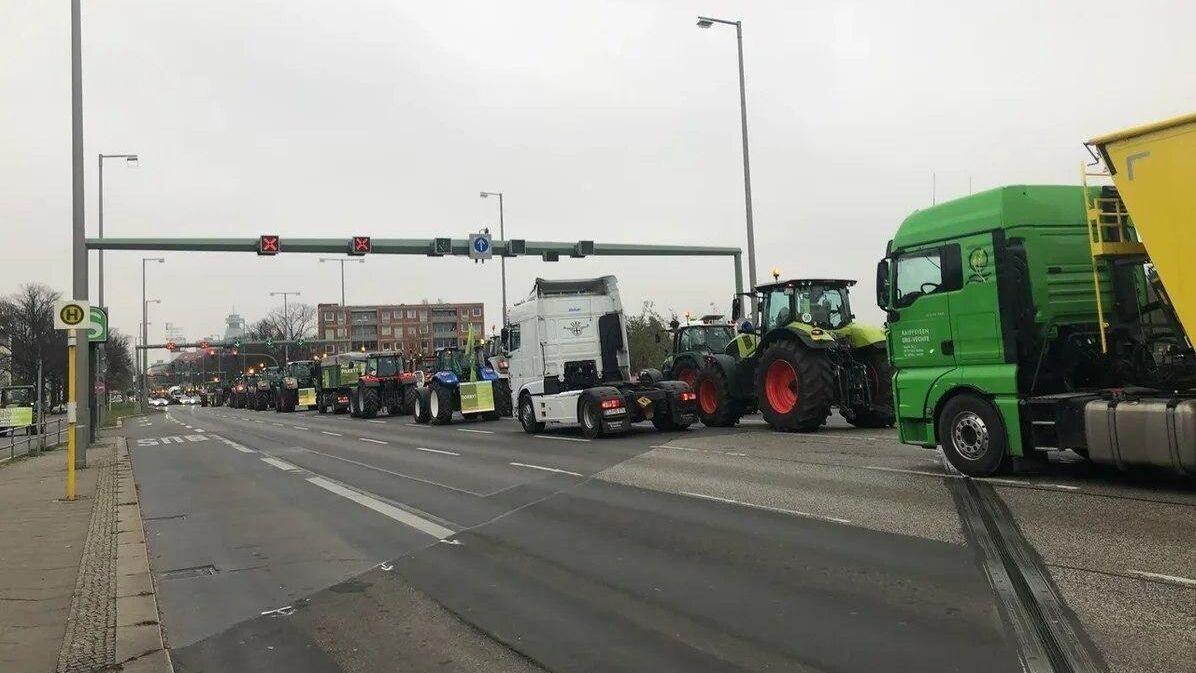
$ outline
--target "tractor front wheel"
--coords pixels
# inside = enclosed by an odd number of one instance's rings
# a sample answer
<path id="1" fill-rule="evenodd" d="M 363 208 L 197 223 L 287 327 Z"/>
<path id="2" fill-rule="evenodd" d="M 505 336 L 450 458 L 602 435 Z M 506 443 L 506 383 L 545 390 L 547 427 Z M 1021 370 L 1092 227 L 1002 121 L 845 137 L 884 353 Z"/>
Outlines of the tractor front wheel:
<path id="1" fill-rule="evenodd" d="M 420 424 L 427 424 L 431 418 L 430 402 L 431 394 L 430 389 L 426 387 L 416 388 L 416 400 L 413 412 L 414 420 Z"/>
<path id="2" fill-rule="evenodd" d="M 731 427 L 738 423 L 744 412 L 744 402 L 734 397 L 730 382 L 721 366 L 714 364 L 705 367 L 698 374 L 692 386 L 697 395 L 699 417 L 703 424 L 709 427 Z"/>
<path id="3" fill-rule="evenodd" d="M 834 380 L 831 362 L 825 353 L 808 349 L 795 340 L 781 340 L 770 345 L 761 358 L 756 375 L 756 387 L 759 407 L 767 423 L 775 430 L 786 432 L 810 432 L 818 430 L 829 415 L 834 395 Z"/>

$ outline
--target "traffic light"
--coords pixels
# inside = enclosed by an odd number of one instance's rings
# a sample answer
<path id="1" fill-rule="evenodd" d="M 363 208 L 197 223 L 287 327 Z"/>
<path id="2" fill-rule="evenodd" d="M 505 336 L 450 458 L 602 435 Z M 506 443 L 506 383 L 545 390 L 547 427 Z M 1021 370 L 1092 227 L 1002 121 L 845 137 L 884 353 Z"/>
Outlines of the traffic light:
<path id="1" fill-rule="evenodd" d="M 208 357 L 213 359 L 216 357 L 216 353 L 215 349 L 209 348 L 207 351 Z"/>
<path id="2" fill-rule="evenodd" d="M 268 337 L 265 341 L 265 346 L 268 348 L 273 348 L 273 344 L 274 344 L 272 337 Z"/>
<path id="3" fill-rule="evenodd" d="M 169 352 L 173 352 L 175 349 L 176 345 L 174 341 L 168 341 L 166 344 L 166 348 Z"/>
<path id="4" fill-rule="evenodd" d="M 372 244 L 370 236 L 353 236 L 349 244 L 348 254 L 355 256 L 362 256 L 372 252 Z"/>
<path id="5" fill-rule="evenodd" d="M 234 347 L 231 352 L 232 355 L 235 356 L 239 354 L 239 349 L 235 347 Z"/>
<path id="6" fill-rule="evenodd" d="M 209 347 L 209 343 L 206 339 L 200 341 L 199 344 L 200 349 L 208 349 Z"/>
<path id="7" fill-rule="evenodd" d="M 300 336 L 296 338 L 296 345 L 301 347 L 305 345 L 305 341 L 304 337 Z"/>
<path id="8" fill-rule="evenodd" d="M 260 235 L 259 240 L 257 254 L 262 255 L 277 255 L 280 251 L 280 237 L 277 235 Z"/>
<path id="9" fill-rule="evenodd" d="M 241 343 L 241 339 L 237 338 L 233 340 L 233 348 L 236 349 L 240 349 L 242 344 Z"/>

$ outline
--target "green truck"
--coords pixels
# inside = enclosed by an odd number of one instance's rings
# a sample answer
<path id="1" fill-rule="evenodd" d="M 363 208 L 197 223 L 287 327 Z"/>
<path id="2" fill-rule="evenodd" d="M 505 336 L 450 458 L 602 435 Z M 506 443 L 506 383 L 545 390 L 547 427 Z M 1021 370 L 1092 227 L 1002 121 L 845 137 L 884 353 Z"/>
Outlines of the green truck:
<path id="1" fill-rule="evenodd" d="M 1193 389 L 1193 355 L 1161 283 L 1149 265 L 1116 188 L 1071 186 L 1006 186 L 945 203 L 911 214 L 899 227 L 877 269 L 877 301 L 888 314 L 888 349 L 896 372 L 893 383 L 900 440 L 925 447 L 941 445 L 948 461 L 962 473 L 976 477 L 1043 463 L 1048 450 L 1071 449 L 1100 463 L 1173 465 L 1178 470 L 1196 471 L 1196 399 L 1182 391 Z M 1109 256 L 1100 255 L 1101 239 L 1117 238 Z"/>
<path id="2" fill-rule="evenodd" d="M 350 410 L 352 397 L 356 389 L 358 381 L 366 372 L 367 359 L 364 353 L 345 353 L 328 357 L 320 361 L 316 392 L 317 412 L 322 413 L 343 413 Z"/>

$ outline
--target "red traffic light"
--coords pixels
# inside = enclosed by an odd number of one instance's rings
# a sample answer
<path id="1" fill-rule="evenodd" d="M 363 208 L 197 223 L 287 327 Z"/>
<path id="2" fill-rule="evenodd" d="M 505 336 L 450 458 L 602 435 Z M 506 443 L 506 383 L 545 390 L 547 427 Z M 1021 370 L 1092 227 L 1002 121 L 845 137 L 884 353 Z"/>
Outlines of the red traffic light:
<path id="1" fill-rule="evenodd" d="M 280 253 L 280 237 L 277 235 L 260 235 L 257 254 L 262 255 L 274 255 Z"/>
<path id="2" fill-rule="evenodd" d="M 215 349 L 208 348 L 207 353 L 210 358 L 215 358 L 216 354 Z"/>
<path id="3" fill-rule="evenodd" d="M 372 251 L 372 244 L 371 237 L 367 236 L 355 236 L 351 238 L 348 255 L 364 255 Z"/>
<path id="4" fill-rule="evenodd" d="M 176 345 L 174 341 L 168 341 L 166 344 L 166 349 L 171 352 L 175 351 Z"/>

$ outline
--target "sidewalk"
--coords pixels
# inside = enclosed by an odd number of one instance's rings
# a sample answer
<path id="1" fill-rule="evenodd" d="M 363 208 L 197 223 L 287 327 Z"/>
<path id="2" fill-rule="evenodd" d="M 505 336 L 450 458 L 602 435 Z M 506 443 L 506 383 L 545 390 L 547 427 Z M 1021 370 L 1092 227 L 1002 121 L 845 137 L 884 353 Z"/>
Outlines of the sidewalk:
<path id="1" fill-rule="evenodd" d="M 27 673 L 70 673 L 101 670 L 122 670 L 170 671 L 169 661 L 162 647 L 153 587 L 149 579 L 140 513 L 123 438 L 107 438 L 88 452 L 88 468 L 77 473 L 77 502 L 60 502 L 65 493 L 66 451 L 62 449 L 0 466 L 0 670 Z M 117 615 L 122 606 L 126 615 Z"/>

